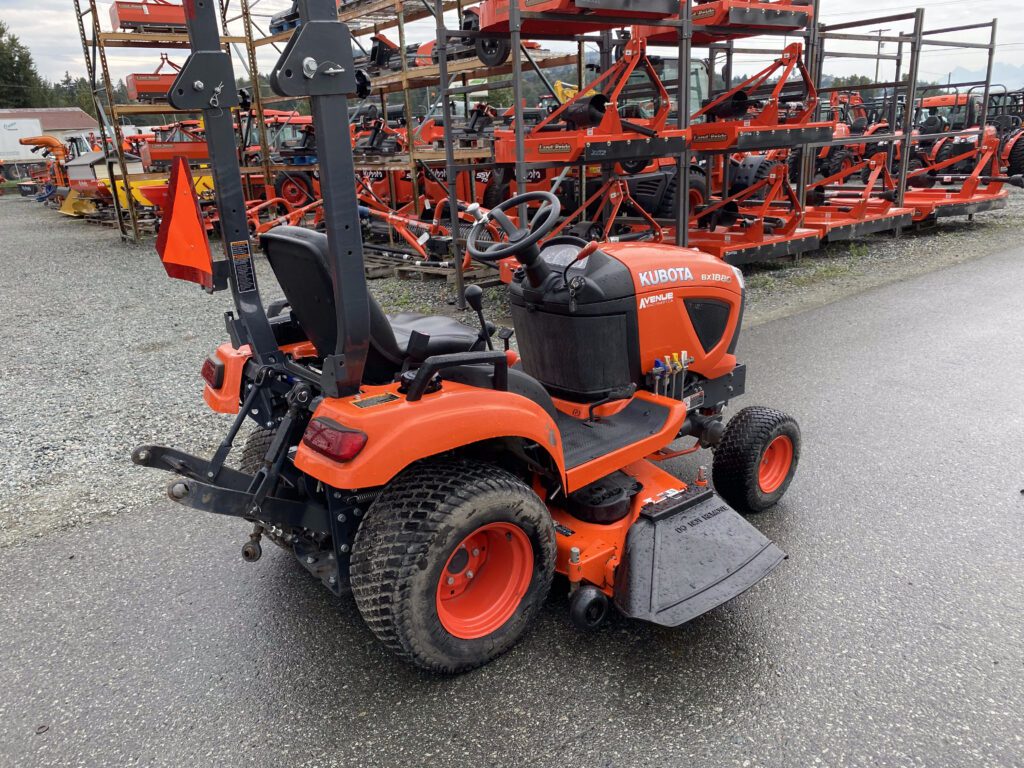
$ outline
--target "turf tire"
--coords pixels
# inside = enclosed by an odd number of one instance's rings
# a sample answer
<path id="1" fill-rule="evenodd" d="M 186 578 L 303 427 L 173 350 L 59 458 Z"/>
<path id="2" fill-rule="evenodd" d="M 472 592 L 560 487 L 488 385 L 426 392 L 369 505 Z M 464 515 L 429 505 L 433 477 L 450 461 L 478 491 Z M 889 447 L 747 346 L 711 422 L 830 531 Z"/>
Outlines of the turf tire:
<path id="1" fill-rule="evenodd" d="M 786 492 L 794 476 L 799 460 L 801 437 L 799 427 L 793 418 L 779 411 L 767 407 L 751 406 L 740 410 L 729 422 L 722 440 L 714 453 L 712 478 L 715 489 L 724 500 L 741 513 L 761 512 L 775 505 Z M 763 491 L 759 482 L 759 469 L 766 450 L 774 439 L 782 436 L 788 437 L 792 445 L 792 458 L 785 478 L 779 486 L 769 493 Z"/>
<path id="2" fill-rule="evenodd" d="M 254 475 L 262 466 L 265 457 L 276 434 L 276 428 L 257 427 L 247 436 L 239 462 L 239 470 L 247 474 Z"/>
<path id="3" fill-rule="evenodd" d="M 470 460 L 428 459 L 410 466 L 393 479 L 370 508 L 356 536 L 350 568 L 352 591 L 359 611 L 375 636 L 394 653 L 419 667 L 437 673 L 460 673 L 486 664 L 510 649 L 522 636 L 547 597 L 552 581 L 556 552 L 554 531 L 548 510 L 534 492 L 517 477 L 490 464 Z M 526 591 L 511 617 L 502 626 L 481 638 L 466 640 L 451 635 L 441 623 L 436 605 L 437 585 L 450 555 L 465 537 L 484 525 L 499 522 L 515 523 L 527 536 L 533 549 L 533 573 Z"/>

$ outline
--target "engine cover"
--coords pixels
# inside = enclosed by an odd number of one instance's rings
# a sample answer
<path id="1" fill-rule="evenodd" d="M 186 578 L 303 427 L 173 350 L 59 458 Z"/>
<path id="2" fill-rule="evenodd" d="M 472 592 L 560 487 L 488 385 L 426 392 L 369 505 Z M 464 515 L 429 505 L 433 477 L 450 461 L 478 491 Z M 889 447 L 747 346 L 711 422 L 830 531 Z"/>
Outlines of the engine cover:
<path id="1" fill-rule="evenodd" d="M 729 373 L 736 366 L 735 349 L 742 319 L 743 291 L 742 273 L 707 253 L 660 243 L 606 243 L 585 259 L 574 261 L 585 242 L 576 238 L 554 238 L 540 254 L 553 272 L 540 286 L 533 287 L 526 280 L 516 279 L 510 287 L 512 314 L 524 370 L 556 394 L 572 399 L 593 401 L 632 383 L 643 386 L 646 374 L 666 359 L 693 358 L 688 370 L 711 380 Z"/>

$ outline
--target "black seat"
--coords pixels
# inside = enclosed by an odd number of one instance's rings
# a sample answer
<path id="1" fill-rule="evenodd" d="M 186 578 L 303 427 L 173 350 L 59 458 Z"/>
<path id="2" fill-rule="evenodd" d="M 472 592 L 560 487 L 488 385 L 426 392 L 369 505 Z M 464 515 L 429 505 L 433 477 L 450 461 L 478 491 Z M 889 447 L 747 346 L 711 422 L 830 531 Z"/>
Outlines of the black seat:
<path id="1" fill-rule="evenodd" d="M 327 238 L 325 234 L 300 227 L 279 226 L 261 236 L 261 244 L 291 309 L 291 314 L 321 355 L 333 352 L 336 346 L 337 324 L 333 292 L 328 265 Z M 390 381 L 406 359 L 409 339 L 414 330 L 429 336 L 425 354 L 432 355 L 471 351 L 483 346 L 478 332 L 452 318 L 407 312 L 391 317 L 386 315 L 372 295 L 368 294 L 370 314 L 370 331 L 369 350 L 364 376 L 367 383 L 381 383 Z"/>

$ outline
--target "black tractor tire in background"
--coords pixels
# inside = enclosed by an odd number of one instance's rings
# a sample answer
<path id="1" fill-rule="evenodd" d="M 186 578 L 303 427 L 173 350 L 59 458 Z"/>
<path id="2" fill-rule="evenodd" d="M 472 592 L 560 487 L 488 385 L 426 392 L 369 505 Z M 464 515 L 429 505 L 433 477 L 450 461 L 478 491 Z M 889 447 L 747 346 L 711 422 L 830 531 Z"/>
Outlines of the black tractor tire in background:
<path id="1" fill-rule="evenodd" d="M 967 147 L 965 143 L 956 143 L 950 140 L 943 143 L 936 154 L 936 165 L 967 151 Z M 940 176 L 946 174 L 969 173 L 973 165 L 970 158 L 960 161 L 950 166 L 945 167 L 935 172 Z"/>
<path id="2" fill-rule="evenodd" d="M 772 160 L 763 155 L 752 155 L 743 159 L 737 168 L 733 169 L 729 194 L 734 195 L 762 181 L 769 176 L 774 167 L 782 163 Z M 750 196 L 749 200 L 763 200 L 764 192 L 760 191 Z"/>
<path id="3" fill-rule="evenodd" d="M 832 147 L 826 158 L 820 161 L 819 168 L 822 178 L 827 178 L 850 166 L 855 162 L 853 155 L 849 150 L 839 147 Z"/>
<path id="4" fill-rule="evenodd" d="M 374 635 L 394 653 L 421 668 L 439 673 L 458 673 L 484 665 L 510 649 L 520 639 L 546 599 L 552 583 L 556 555 L 555 534 L 548 509 L 528 485 L 515 476 L 489 463 L 458 459 L 428 459 L 409 466 L 388 483 L 369 510 L 355 537 L 350 570 L 352 590 L 358 609 Z M 473 580 L 466 590 L 485 585 L 487 577 L 518 571 L 523 592 L 512 602 L 507 601 L 508 619 L 482 628 L 487 634 L 458 636 L 446 627 L 442 613 L 443 592 L 456 576 Z M 466 569 L 467 540 L 485 530 L 498 537 L 489 540 L 489 552 L 473 549 L 472 557 L 486 556 L 475 574 Z M 506 567 L 494 556 L 505 547 L 517 545 L 532 554 L 532 563 L 520 557 L 517 567 Z"/>
<path id="5" fill-rule="evenodd" d="M 501 38 L 491 38 L 477 37 L 475 40 L 475 51 L 478 58 L 486 65 L 492 67 L 499 66 L 507 61 L 509 57 L 511 49 L 509 40 Z"/>
<path id="6" fill-rule="evenodd" d="M 311 203 L 315 200 L 313 193 L 314 187 L 311 175 L 304 171 L 290 171 L 279 173 L 275 179 L 274 186 L 276 196 L 283 198 L 297 208 Z"/>
<path id="7" fill-rule="evenodd" d="M 690 214 L 692 215 L 696 207 L 707 204 L 709 197 L 707 178 L 704 170 L 691 165 L 689 177 L 690 201 Z M 680 181 L 679 174 L 674 174 L 668 183 L 661 204 L 654 215 L 658 218 L 675 218 L 677 214 L 678 196 Z"/>
<path id="8" fill-rule="evenodd" d="M 922 174 L 912 178 L 910 174 L 926 166 L 925 161 L 917 156 L 909 158 L 907 169 L 907 188 L 930 188 L 935 186 L 937 178 L 929 173 Z"/>
<path id="9" fill-rule="evenodd" d="M 1016 143 L 1012 146 L 1008 155 L 1008 174 L 1013 175 L 1024 174 L 1024 130 L 1016 135 Z"/>
<path id="10" fill-rule="evenodd" d="M 799 180 L 800 169 L 802 160 L 802 147 L 793 147 L 786 156 L 786 161 L 788 172 L 788 179 L 791 184 L 796 184 Z"/>
<path id="11" fill-rule="evenodd" d="M 783 496 L 791 483 L 799 461 L 801 437 L 799 427 L 793 418 L 777 410 L 760 406 L 750 406 L 741 410 L 729 421 L 721 442 L 715 450 L 712 469 L 712 478 L 715 490 L 732 507 L 742 513 L 761 512 L 775 505 Z"/>
<path id="12" fill-rule="evenodd" d="M 511 197 L 511 181 L 514 177 L 514 172 L 509 173 L 508 169 L 499 166 L 492 174 L 481 199 L 481 206 L 488 210 L 496 207 Z"/>

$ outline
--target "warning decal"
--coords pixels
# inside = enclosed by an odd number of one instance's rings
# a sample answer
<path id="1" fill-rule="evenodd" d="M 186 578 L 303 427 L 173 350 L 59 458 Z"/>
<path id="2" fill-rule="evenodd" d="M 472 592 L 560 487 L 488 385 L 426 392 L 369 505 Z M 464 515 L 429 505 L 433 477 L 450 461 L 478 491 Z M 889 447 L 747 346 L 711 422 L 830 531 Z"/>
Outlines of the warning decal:
<path id="1" fill-rule="evenodd" d="M 235 241 L 230 244 L 230 253 L 238 291 L 243 293 L 255 290 L 256 286 L 253 261 L 249 241 Z"/>

